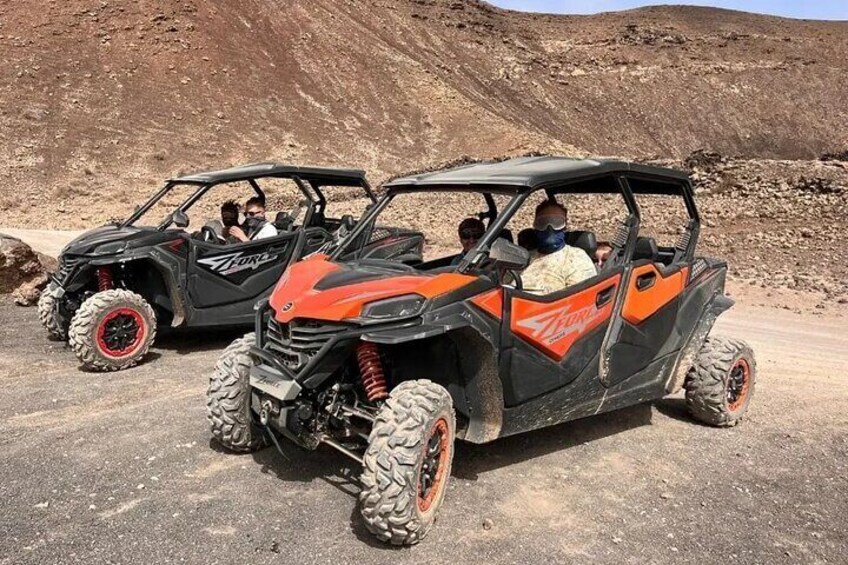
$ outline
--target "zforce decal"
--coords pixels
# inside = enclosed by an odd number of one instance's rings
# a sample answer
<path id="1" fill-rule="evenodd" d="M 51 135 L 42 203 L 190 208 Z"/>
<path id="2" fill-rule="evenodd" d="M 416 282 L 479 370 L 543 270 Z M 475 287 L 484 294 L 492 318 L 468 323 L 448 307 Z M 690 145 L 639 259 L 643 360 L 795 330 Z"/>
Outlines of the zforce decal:
<path id="1" fill-rule="evenodd" d="M 517 322 L 519 326 L 531 330 L 533 338 L 550 345 L 572 332 L 581 332 L 592 320 L 593 316 L 597 315 L 600 310 L 591 304 L 573 312 L 569 311 L 572 305 L 567 304 L 560 310 L 546 312 L 522 321 Z"/>
<path id="2" fill-rule="evenodd" d="M 609 279 L 556 301 L 544 303 L 524 298 L 513 298 L 511 328 L 513 332 L 559 362 L 578 339 L 607 321 L 610 317 L 615 299 L 615 292 L 621 279 L 619 274 L 612 279 Z M 605 299 L 600 306 L 596 305 L 600 295 Z"/>
<path id="3" fill-rule="evenodd" d="M 277 259 L 278 255 L 274 255 L 264 252 L 251 255 L 244 255 L 242 251 L 200 259 L 197 262 L 207 267 L 212 271 L 222 275 L 228 275 L 249 269 L 253 270 L 262 265 Z"/>

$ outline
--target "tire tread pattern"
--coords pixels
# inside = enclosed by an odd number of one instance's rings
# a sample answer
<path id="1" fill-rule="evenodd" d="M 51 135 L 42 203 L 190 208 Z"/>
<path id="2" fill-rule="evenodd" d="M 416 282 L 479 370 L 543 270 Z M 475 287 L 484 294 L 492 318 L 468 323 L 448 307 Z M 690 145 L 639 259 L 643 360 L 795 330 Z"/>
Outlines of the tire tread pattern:
<path id="1" fill-rule="evenodd" d="M 50 283 L 42 292 L 37 303 L 37 310 L 40 321 L 47 331 L 49 339 L 53 341 L 66 341 L 68 338 L 67 328 L 63 328 L 57 319 L 56 312 L 56 288 L 54 283 Z"/>
<path id="2" fill-rule="evenodd" d="M 455 418 L 451 396 L 443 387 L 428 380 L 404 381 L 392 390 L 389 397 L 379 412 L 369 437 L 369 445 L 363 460 L 364 466 L 361 478 L 360 509 L 368 530 L 380 539 L 395 545 L 411 545 L 421 540 L 434 522 L 436 512 L 445 493 L 450 474 L 455 428 Z M 419 460 L 431 426 L 440 418 L 445 418 L 451 435 L 444 479 L 440 492 L 426 513 L 420 512 L 417 501 Z"/>
<path id="3" fill-rule="evenodd" d="M 215 370 L 210 376 L 207 392 L 207 417 L 212 435 L 222 446 L 231 451 L 245 453 L 255 451 L 264 445 L 263 437 L 258 427 L 253 423 L 250 411 L 250 392 L 249 371 L 253 363 L 248 353 L 250 346 L 255 343 L 255 333 L 249 333 L 231 343 L 223 352 L 216 363 Z"/>
<path id="4" fill-rule="evenodd" d="M 756 365 L 752 349 L 745 341 L 721 336 L 710 336 L 705 341 L 698 355 L 695 363 L 688 372 L 684 385 L 687 406 L 691 414 L 699 421 L 718 427 L 732 427 L 742 421 L 754 392 L 756 377 Z M 736 363 L 742 357 L 749 363 L 750 371 L 747 397 L 743 405 L 731 412 L 728 408 L 726 400 L 727 379 Z"/>

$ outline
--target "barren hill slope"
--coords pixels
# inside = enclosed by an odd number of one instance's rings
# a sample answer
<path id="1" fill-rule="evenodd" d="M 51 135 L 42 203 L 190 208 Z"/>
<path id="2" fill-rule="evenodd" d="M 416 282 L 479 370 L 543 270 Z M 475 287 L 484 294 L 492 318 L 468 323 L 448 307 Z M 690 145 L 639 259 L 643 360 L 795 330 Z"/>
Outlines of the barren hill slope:
<path id="1" fill-rule="evenodd" d="M 34 0 L 0 5 L 0 158 L 0 210 L 5 225 L 34 220 L 48 227 L 82 227 L 125 212 L 161 178 L 179 171 L 270 158 L 322 164 L 360 165 L 375 178 L 464 154 L 482 156 L 536 150 L 679 158 L 700 147 L 746 156 L 788 158 L 809 157 L 848 147 L 848 24 L 798 21 L 710 9 L 667 7 L 593 16 L 545 16 L 503 11 L 472 0 L 244 0 L 237 2 L 171 0 L 126 2 L 101 0 Z"/>

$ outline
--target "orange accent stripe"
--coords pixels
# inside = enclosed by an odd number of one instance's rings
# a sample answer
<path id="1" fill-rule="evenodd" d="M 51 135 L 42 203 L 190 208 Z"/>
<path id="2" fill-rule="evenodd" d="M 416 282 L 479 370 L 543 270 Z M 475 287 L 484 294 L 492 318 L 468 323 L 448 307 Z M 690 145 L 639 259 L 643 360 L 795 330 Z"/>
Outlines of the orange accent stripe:
<path id="1" fill-rule="evenodd" d="M 295 318 L 311 318 L 332 321 L 338 321 L 359 316 L 365 304 L 376 300 L 414 293 L 429 299 L 457 289 L 477 279 L 471 276 L 454 273 L 444 273 L 434 276 L 404 274 L 320 291 L 314 289 L 315 284 L 328 274 L 341 269 L 339 265 L 320 258 L 312 258 L 293 264 L 283 275 L 271 295 L 270 303 L 275 312 L 275 319 L 285 324 Z"/>
<path id="2" fill-rule="evenodd" d="M 481 309 L 499 320 L 502 320 L 503 304 L 503 288 L 496 288 L 476 296 L 470 300 L 471 302 Z"/>
<path id="3" fill-rule="evenodd" d="M 686 284 L 688 271 L 687 266 L 665 277 L 661 273 L 653 263 L 635 268 L 631 274 L 622 311 L 622 317 L 628 322 L 634 325 L 640 324 L 680 294 Z M 637 289 L 637 281 L 639 277 L 654 272 L 656 279 L 653 285 L 641 291 Z"/>

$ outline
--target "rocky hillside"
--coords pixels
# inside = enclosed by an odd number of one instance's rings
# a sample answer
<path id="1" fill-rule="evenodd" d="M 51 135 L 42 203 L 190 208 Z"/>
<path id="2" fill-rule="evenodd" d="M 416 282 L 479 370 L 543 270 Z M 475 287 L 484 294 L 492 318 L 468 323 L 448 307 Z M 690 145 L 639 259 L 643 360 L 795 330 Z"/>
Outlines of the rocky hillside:
<path id="1" fill-rule="evenodd" d="M 663 7 L 594 16 L 547 16 L 503 11 L 473 0 L 243 0 L 237 3 L 196 0 L 140 0 L 132 3 L 103 0 L 36 0 L 0 4 L 0 150 L 0 212 L 3 224 L 54 227 L 86 227 L 127 211 L 162 178 L 182 171 L 266 159 L 364 166 L 375 179 L 460 155 L 484 156 L 537 151 L 623 155 L 635 158 L 683 158 L 695 149 L 706 148 L 730 155 L 783 159 L 810 158 L 848 148 L 848 24 L 798 21 L 702 8 Z"/>

